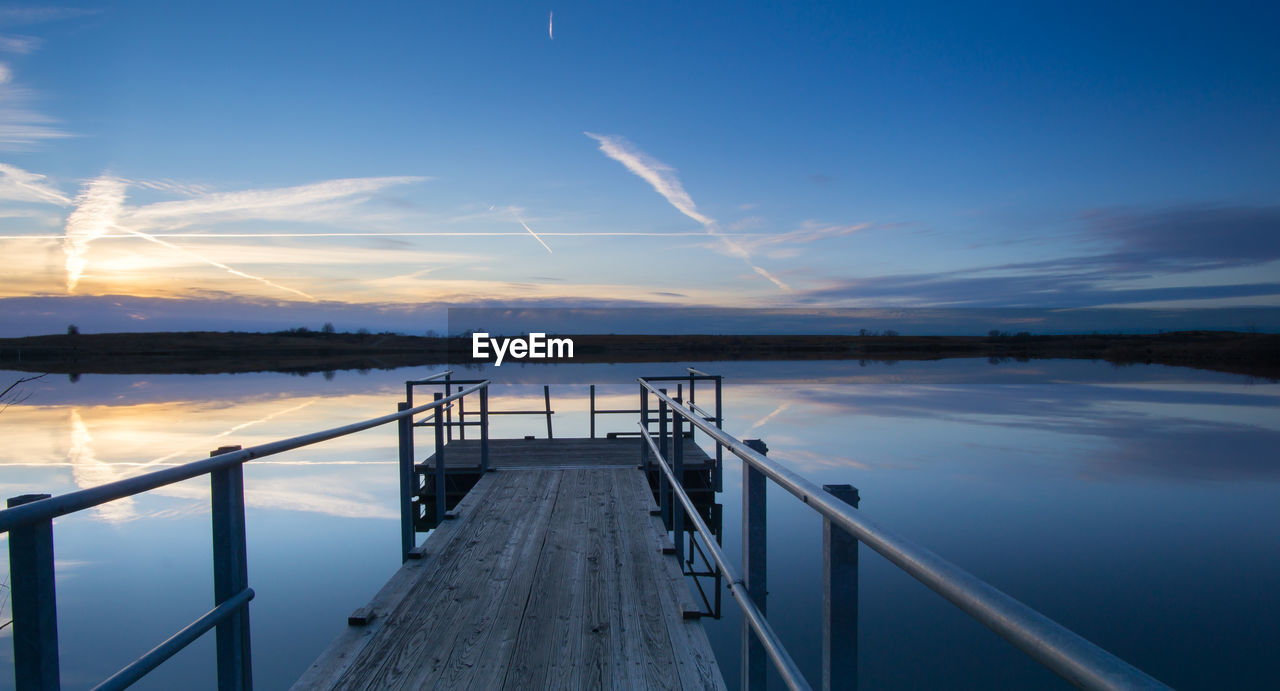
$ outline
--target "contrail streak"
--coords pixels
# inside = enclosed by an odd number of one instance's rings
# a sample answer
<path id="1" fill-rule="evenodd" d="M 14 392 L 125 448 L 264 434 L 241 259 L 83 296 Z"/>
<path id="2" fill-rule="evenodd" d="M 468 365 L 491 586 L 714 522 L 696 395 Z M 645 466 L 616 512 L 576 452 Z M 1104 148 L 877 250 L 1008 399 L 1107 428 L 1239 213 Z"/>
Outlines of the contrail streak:
<path id="1" fill-rule="evenodd" d="M 270 287 L 297 295 L 312 301 L 318 301 L 316 297 L 302 291 L 275 283 L 265 278 L 247 273 L 179 246 L 167 241 L 142 232 L 119 226 L 113 226 L 122 231 L 168 248 L 190 257 L 198 260 L 237 276 L 259 282 Z"/>
<path id="2" fill-rule="evenodd" d="M 713 219 L 699 212 L 677 176 L 675 169 L 645 154 L 623 137 L 615 135 L 600 135 L 585 131 L 585 134 L 598 142 L 603 153 L 622 164 L 631 172 L 647 182 L 675 208 L 704 227 L 707 234 L 718 239 L 728 253 L 740 259 L 755 272 L 784 291 L 791 292 L 791 287 L 752 261 L 749 251 L 731 240 L 728 235 L 721 232 L 718 223 Z"/>
<path id="3" fill-rule="evenodd" d="M 527 233 L 521 232 L 495 231 L 491 232 L 368 232 L 296 233 L 150 233 L 146 235 L 155 238 L 218 239 L 255 238 L 350 238 L 415 237 L 524 237 Z M 537 236 L 544 237 L 705 237 L 707 232 L 647 232 L 613 231 L 556 232 L 540 231 Z M 66 235 L 0 235 L 0 240 L 64 240 Z M 742 233 L 720 233 L 718 237 L 739 238 L 764 238 L 760 234 Z M 131 234 L 118 233 L 95 237 L 94 241 L 137 237 Z"/>
<path id="4" fill-rule="evenodd" d="M 7 164 L 0 163 L 0 181 L 7 179 L 17 188 L 23 190 L 36 200 L 45 201 L 62 206 L 70 205 L 73 201 L 55 189 L 42 183 L 46 176 L 29 172 Z"/>
<path id="5" fill-rule="evenodd" d="M 792 405 L 792 401 L 784 401 L 771 412 L 751 425 L 748 429 L 749 432 L 756 430 L 780 414 Z"/>
<path id="6" fill-rule="evenodd" d="M 289 408 L 272 413 L 260 418 L 235 425 L 224 431 L 208 438 L 199 444 L 207 447 L 214 440 L 223 438 L 243 429 L 269 421 L 277 417 L 298 411 L 314 404 L 316 400 L 310 400 Z M 134 464 L 143 468 L 162 465 L 168 465 L 166 462 L 174 458 L 191 452 L 193 447 L 187 447 L 144 463 Z M 183 465 L 180 463 L 172 465 Z M 255 461 L 256 465 L 260 461 Z"/>
<path id="7" fill-rule="evenodd" d="M 531 235 L 549 252 L 547 253 L 552 253 L 551 249 L 522 219 L 517 219 L 519 222 L 525 229 Z"/>

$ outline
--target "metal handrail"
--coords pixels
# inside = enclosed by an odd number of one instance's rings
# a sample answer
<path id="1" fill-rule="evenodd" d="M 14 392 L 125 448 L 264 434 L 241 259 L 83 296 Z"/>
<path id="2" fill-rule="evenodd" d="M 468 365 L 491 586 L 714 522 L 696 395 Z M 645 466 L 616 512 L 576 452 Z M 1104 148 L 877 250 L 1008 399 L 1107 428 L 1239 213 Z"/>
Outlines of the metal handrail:
<path id="1" fill-rule="evenodd" d="M 697 413 L 702 416 L 704 420 L 711 422 L 712 421 L 717 421 L 718 419 L 715 415 L 711 413 L 691 402 L 689 403 L 689 407 L 692 411 Z"/>
<path id="2" fill-rule="evenodd" d="M 430 383 L 442 378 L 449 377 L 455 370 L 450 369 L 416 380 L 412 380 L 406 381 L 406 385 L 416 385 Z"/>
<path id="3" fill-rule="evenodd" d="M 639 379 L 641 386 L 744 461 L 838 526 L 1046 667 L 1076 686 L 1092 689 L 1165 689 L 1166 685 L 1037 611 L 1006 594 L 932 552 L 884 528 L 802 476 L 761 454 L 709 423 L 674 399 L 651 385 L 644 379 Z"/>
<path id="4" fill-rule="evenodd" d="M 251 588 L 247 588 L 216 607 L 172 636 L 132 663 L 94 687 L 92 691 L 110 691 L 127 688 L 222 621 L 228 618 L 251 600 L 255 594 Z"/>
<path id="5" fill-rule="evenodd" d="M 447 397 L 406 410 L 331 429 L 256 446 L 175 467 L 165 469 L 37 501 L 0 511 L 0 534 L 15 528 L 79 511 L 253 460 L 372 428 L 449 403 L 484 387 L 488 382 L 469 387 Z"/>
<path id="6" fill-rule="evenodd" d="M 207 474 L 213 478 L 214 518 L 214 583 L 217 606 L 94 688 L 119 689 L 129 686 L 214 627 L 218 627 L 218 679 L 220 688 L 249 688 L 252 683 L 248 650 L 248 604 L 255 592 L 246 584 L 242 465 L 247 462 L 397 421 L 401 422 L 402 452 L 405 430 L 412 428 L 412 416 L 428 410 L 446 408 L 465 396 L 480 390 L 483 408 L 488 380 L 411 409 L 403 404 L 398 412 L 334 428 L 217 455 L 207 459 L 53 497 L 37 499 L 0 511 L 0 533 L 14 532 L 10 547 L 18 537 L 38 543 L 22 571 L 38 607 L 31 615 L 31 632 L 19 631 L 28 624 L 15 621 L 14 646 L 31 652 L 31 663 L 17 672 L 19 688 L 55 688 L 59 686 L 51 519 Z M 21 664 L 24 658 L 17 654 L 15 662 Z"/>
<path id="7" fill-rule="evenodd" d="M 746 584 L 728 562 L 711 532 L 684 491 L 681 483 L 676 481 L 674 474 L 661 454 L 644 424 L 638 423 L 643 438 L 652 452 L 659 467 L 699 533 L 704 539 L 727 582 L 731 594 L 741 607 L 747 620 L 760 639 L 788 687 L 792 689 L 807 689 L 811 688 L 765 617 L 746 591 Z"/>

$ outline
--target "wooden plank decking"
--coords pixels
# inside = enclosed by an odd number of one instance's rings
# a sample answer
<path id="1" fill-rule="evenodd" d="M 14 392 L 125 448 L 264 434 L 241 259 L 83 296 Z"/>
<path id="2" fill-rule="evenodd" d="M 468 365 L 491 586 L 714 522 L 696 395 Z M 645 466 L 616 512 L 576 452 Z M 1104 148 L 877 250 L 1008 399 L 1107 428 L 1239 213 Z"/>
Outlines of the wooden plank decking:
<path id="1" fill-rule="evenodd" d="M 696 609 L 674 555 L 661 553 L 667 538 L 659 519 L 648 514 L 654 499 L 634 459 L 629 466 L 536 468 L 501 470 L 485 475 L 455 509 L 458 519 L 444 522 L 418 550 L 423 558 L 406 562 L 369 604 L 375 616 L 369 625 L 348 627 L 296 683 L 295 689 L 475 688 L 724 688 L 723 681 L 700 622 L 682 618 L 684 609 Z"/>

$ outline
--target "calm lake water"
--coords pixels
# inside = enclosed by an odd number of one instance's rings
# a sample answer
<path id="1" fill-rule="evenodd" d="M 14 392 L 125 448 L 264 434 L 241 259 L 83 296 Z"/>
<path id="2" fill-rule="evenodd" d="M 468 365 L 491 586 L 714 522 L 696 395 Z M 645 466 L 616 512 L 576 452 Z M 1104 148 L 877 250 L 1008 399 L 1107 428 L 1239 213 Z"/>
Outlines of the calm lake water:
<path id="1" fill-rule="evenodd" d="M 802 362 L 541 366 L 505 365 L 478 373 L 493 379 L 493 409 L 541 408 L 543 384 L 551 384 L 556 436 L 587 436 L 587 384 L 596 383 L 599 407 L 630 408 L 638 401 L 635 375 L 681 374 L 687 364 L 725 376 L 725 430 L 740 438 L 763 438 L 775 457 L 819 483 L 851 483 L 860 489 L 864 512 L 1178 688 L 1277 688 L 1280 625 L 1280 384 L 1231 375 L 1155 366 L 1118 367 L 1083 361 L 1002 362 L 951 360 L 914 363 Z M 47 377 L 26 386 L 31 398 L 0 413 L 0 487 L 7 497 L 32 492 L 62 493 L 201 458 L 221 444 L 253 445 L 392 412 L 407 380 L 435 371 L 421 369 L 297 377 L 288 374 Z M 259 689 L 286 688 L 345 625 L 345 616 L 368 600 L 399 565 L 395 427 L 390 426 L 246 465 L 253 665 Z M 66 689 L 97 683 L 209 609 L 213 600 L 207 479 L 200 478 L 60 519 L 54 523 L 62 677 Z M 860 681 L 863 688 L 1055 688 L 1064 683 L 864 547 L 860 567 Z M 790 495 L 771 487 L 769 498 L 770 619 L 812 682 L 820 682 L 821 521 Z M 153 673 L 139 688 L 213 688 L 214 639 L 208 635 Z M 739 613 L 726 593 L 723 619 L 706 623 L 729 686 L 738 682 Z M 726 552 L 738 561 L 741 466 L 728 454 L 723 503 Z M 495 417 L 494 436 L 545 435 L 541 418 Z M 10 629 L 0 630 L 0 689 L 13 687 Z M 599 431 L 635 429 L 632 416 L 611 416 Z M 5 384 L 21 375 L 0 371 Z"/>

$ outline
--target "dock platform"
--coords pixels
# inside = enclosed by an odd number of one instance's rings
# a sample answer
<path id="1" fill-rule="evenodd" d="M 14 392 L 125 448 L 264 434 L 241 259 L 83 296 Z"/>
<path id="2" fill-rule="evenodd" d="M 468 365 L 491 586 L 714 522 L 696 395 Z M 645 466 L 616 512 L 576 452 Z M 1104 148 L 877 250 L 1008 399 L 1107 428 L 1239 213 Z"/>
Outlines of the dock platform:
<path id="1" fill-rule="evenodd" d="M 490 468 L 495 470 L 540 468 L 547 469 L 563 469 L 587 467 L 639 468 L 641 441 L 635 437 L 557 438 L 490 439 Z M 480 441 L 452 439 L 444 447 L 446 503 L 451 509 L 468 494 L 483 475 L 481 468 Z M 716 462 L 704 452 L 692 438 L 686 437 L 683 444 L 684 462 L 684 487 L 691 496 L 705 502 L 716 491 L 712 472 Z M 417 484 L 414 517 L 416 529 L 423 532 L 435 527 L 434 507 L 436 488 L 434 478 L 436 458 L 433 452 L 422 462 L 415 465 Z M 659 470 L 651 466 L 648 476 L 650 487 L 657 487 Z"/>
<path id="2" fill-rule="evenodd" d="M 660 518 L 646 476 L 637 466 L 639 457 L 636 439 L 493 440 L 491 472 L 482 474 L 444 521 L 395 573 L 368 606 L 353 614 L 352 622 L 294 685 L 294 689 L 545 688 L 725 688 L 701 622 L 685 614 L 698 611 Z M 446 446 L 446 463 L 465 465 L 468 443 L 455 440 Z"/>

